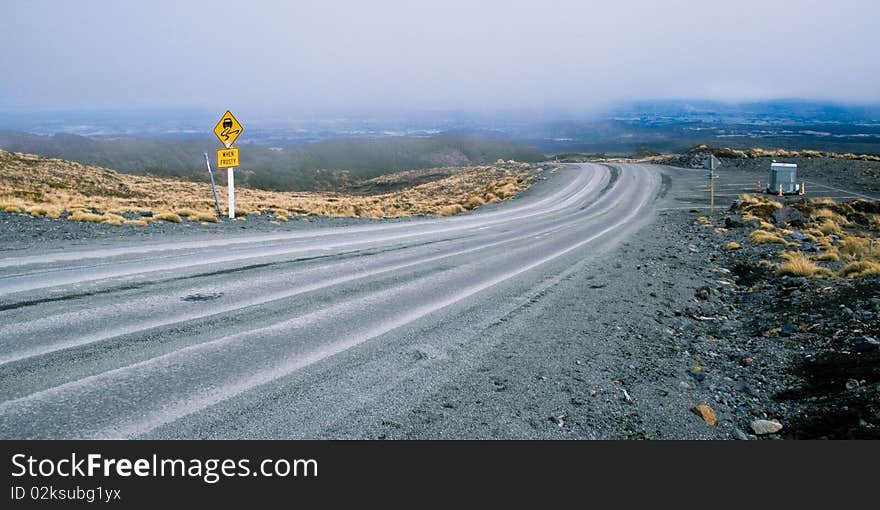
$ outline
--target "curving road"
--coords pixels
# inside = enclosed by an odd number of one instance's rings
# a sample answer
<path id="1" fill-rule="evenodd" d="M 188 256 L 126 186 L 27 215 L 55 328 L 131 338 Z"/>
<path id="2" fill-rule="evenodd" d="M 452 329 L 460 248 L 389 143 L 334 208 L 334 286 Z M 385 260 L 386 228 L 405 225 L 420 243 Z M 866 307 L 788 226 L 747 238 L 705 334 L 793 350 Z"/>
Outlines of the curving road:
<path id="1" fill-rule="evenodd" d="M 0 438 L 117 438 L 121 437 L 232 438 L 361 437 L 361 420 L 384 409 L 402 409 L 424 396 L 438 379 L 456 377 L 456 370 L 436 370 L 442 363 L 479 357 L 485 330 L 497 321 L 516 321 L 515 308 L 562 278 L 576 265 L 602 255 L 652 217 L 661 184 L 660 172 L 650 165 L 563 165 L 518 200 L 460 216 L 234 237 L 132 245 L 117 244 L 76 251 L 63 250 L 0 259 Z M 525 324 L 539 334 L 542 324 Z"/>

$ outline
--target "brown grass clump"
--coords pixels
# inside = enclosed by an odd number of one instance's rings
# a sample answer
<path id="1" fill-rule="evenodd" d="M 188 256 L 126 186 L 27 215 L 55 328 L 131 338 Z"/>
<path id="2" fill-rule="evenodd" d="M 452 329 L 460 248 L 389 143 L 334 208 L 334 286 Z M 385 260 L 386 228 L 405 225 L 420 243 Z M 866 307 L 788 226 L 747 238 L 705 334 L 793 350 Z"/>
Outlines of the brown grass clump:
<path id="1" fill-rule="evenodd" d="M 758 229 L 751 233 L 750 237 L 752 241 L 756 244 L 766 244 L 770 243 L 775 244 L 787 244 L 786 240 L 780 236 L 776 234 L 763 230 Z"/>
<path id="2" fill-rule="evenodd" d="M 704 216 L 701 216 L 697 218 L 697 222 L 704 226 L 711 226 L 711 221 L 708 217 Z"/>
<path id="3" fill-rule="evenodd" d="M 466 209 L 460 204 L 451 204 L 440 209 L 437 214 L 441 216 L 451 216 L 459 213 L 464 211 Z"/>
<path id="4" fill-rule="evenodd" d="M 784 252 L 779 256 L 787 261 L 778 267 L 777 274 L 782 275 L 804 277 L 823 277 L 832 274 L 829 270 L 816 264 L 807 256 L 800 252 Z"/>
<path id="5" fill-rule="evenodd" d="M 170 222 L 179 223 L 183 220 L 178 214 L 172 213 L 167 212 L 165 213 L 161 213 L 153 216 L 155 219 Z"/>
<path id="6" fill-rule="evenodd" d="M 866 276 L 880 275 L 880 263 L 869 260 L 862 260 L 849 263 L 839 271 L 839 275 L 844 277 L 853 278 L 865 277 Z"/>
<path id="7" fill-rule="evenodd" d="M 836 250 L 828 250 L 814 257 L 814 260 L 820 261 L 831 262 L 838 262 L 840 259 L 840 253 Z"/>
<path id="8" fill-rule="evenodd" d="M 813 219 L 827 219 L 832 221 L 838 224 L 844 224 L 844 225 L 849 223 L 846 217 L 834 211 L 829 208 L 823 207 L 811 211 L 810 216 Z"/>
<path id="9" fill-rule="evenodd" d="M 825 235 L 838 234 L 841 232 L 841 228 L 839 224 L 830 219 L 825 219 L 822 223 L 817 226 L 818 231 Z"/>
<path id="10" fill-rule="evenodd" d="M 479 196 L 473 196 L 463 203 L 462 206 L 467 210 L 471 210 L 476 208 L 485 204 L 485 200 L 484 200 Z"/>
<path id="11" fill-rule="evenodd" d="M 99 223 L 103 221 L 103 216 L 99 214 L 90 213 L 90 212 L 77 211 L 72 214 L 68 216 L 68 220 L 73 221 L 95 223 Z"/>
<path id="12" fill-rule="evenodd" d="M 188 220 L 192 222 L 213 223 L 217 223 L 220 221 L 215 214 L 205 213 L 200 213 L 196 212 L 198 213 L 188 215 Z"/>
<path id="13" fill-rule="evenodd" d="M 59 219 L 63 211 L 59 207 L 50 205 L 37 205 L 28 207 L 24 211 L 34 217 L 45 217 L 53 219 Z"/>
<path id="14" fill-rule="evenodd" d="M 840 250 L 843 255 L 851 259 L 870 255 L 873 250 L 871 239 L 855 236 L 850 236 L 843 240 L 843 245 Z"/>
<path id="15" fill-rule="evenodd" d="M 111 213 L 107 213 L 102 216 L 101 223 L 109 225 L 118 226 L 122 225 L 126 223 L 126 218 L 116 214 Z"/>
<path id="16" fill-rule="evenodd" d="M 735 242 L 731 242 L 727 243 L 726 248 L 728 250 L 737 250 L 742 248 L 742 247 L 739 243 Z"/>
<path id="17" fill-rule="evenodd" d="M 174 211 L 174 213 L 181 217 L 186 217 L 190 221 L 198 221 L 194 219 L 190 219 L 190 217 L 197 217 L 201 212 L 194 210 L 190 208 L 182 208 Z"/>
<path id="18" fill-rule="evenodd" d="M 501 198 L 496 195 L 495 194 L 490 192 L 485 194 L 484 198 L 487 203 L 497 203 L 501 201 Z M 878 217 L 878 228 L 880 228 L 880 217 Z"/>
<path id="19" fill-rule="evenodd" d="M 782 204 L 772 199 L 748 194 L 742 194 L 739 198 L 739 202 L 738 206 L 742 213 L 744 221 L 751 221 L 756 219 L 763 220 L 768 220 L 774 211 L 783 208 Z"/>
<path id="20" fill-rule="evenodd" d="M 827 198 L 808 198 L 805 202 L 808 207 L 833 207 L 838 204 L 833 199 Z"/>

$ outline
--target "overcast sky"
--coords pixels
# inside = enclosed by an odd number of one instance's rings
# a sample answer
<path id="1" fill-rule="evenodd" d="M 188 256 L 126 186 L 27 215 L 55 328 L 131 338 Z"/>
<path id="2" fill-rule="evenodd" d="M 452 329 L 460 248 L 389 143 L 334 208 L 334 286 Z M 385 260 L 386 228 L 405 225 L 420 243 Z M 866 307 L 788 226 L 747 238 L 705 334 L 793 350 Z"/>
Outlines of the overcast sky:
<path id="1" fill-rule="evenodd" d="M 706 99 L 739 100 L 793 98 L 880 103 L 880 2 L 871 0 L 801 1 L 760 0 L 468 1 L 234 1 L 3 1 L 0 110 L 186 107 L 248 108 L 268 111 L 333 110 L 360 107 L 391 111 L 440 108 L 485 109 L 592 109 L 617 101 L 643 99 Z"/>

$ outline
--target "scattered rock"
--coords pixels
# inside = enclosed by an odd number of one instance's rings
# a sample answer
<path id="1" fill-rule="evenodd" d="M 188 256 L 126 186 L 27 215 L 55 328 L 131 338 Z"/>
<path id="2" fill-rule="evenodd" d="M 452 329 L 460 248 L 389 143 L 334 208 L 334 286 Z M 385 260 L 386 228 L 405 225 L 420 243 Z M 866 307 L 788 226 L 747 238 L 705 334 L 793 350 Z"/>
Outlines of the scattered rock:
<path id="1" fill-rule="evenodd" d="M 805 219 L 801 212 L 791 207 L 785 207 L 775 210 L 772 214 L 773 222 L 778 225 L 788 225 L 796 227 L 800 227 L 804 225 Z"/>
<path id="2" fill-rule="evenodd" d="M 748 367 L 753 365 L 755 360 L 751 357 L 745 357 L 740 360 L 740 365 L 744 367 Z"/>
<path id="3" fill-rule="evenodd" d="M 695 293 L 695 297 L 702 300 L 708 300 L 710 296 L 710 289 L 707 287 L 700 287 Z"/>
<path id="4" fill-rule="evenodd" d="M 734 427 L 733 432 L 734 438 L 738 440 L 745 440 L 743 441 L 750 440 L 750 438 L 748 434 L 747 434 L 739 428 L 738 427 Z"/>
<path id="5" fill-rule="evenodd" d="M 758 419 L 752 421 L 750 425 L 756 435 L 764 435 L 773 434 L 779 431 L 783 428 L 783 425 L 777 421 L 773 420 L 768 420 Z"/>
<path id="6" fill-rule="evenodd" d="M 701 404 L 692 408 L 691 411 L 695 414 L 701 417 L 707 424 L 711 426 L 715 426 L 717 422 L 717 418 L 715 412 L 709 405 L 705 404 Z"/>
<path id="7" fill-rule="evenodd" d="M 724 227 L 729 229 L 734 228 L 742 228 L 747 225 L 743 222 L 731 217 L 725 217 Z"/>
<path id="8" fill-rule="evenodd" d="M 698 381 L 702 381 L 705 377 L 705 374 L 702 367 L 698 366 L 695 366 L 689 373 L 689 375 Z"/>
<path id="9" fill-rule="evenodd" d="M 860 384 L 858 380 L 854 379 L 848 379 L 845 384 L 846 389 L 848 390 L 852 390 L 858 388 Z"/>
<path id="10" fill-rule="evenodd" d="M 797 332 L 797 326 L 791 323 L 785 323 L 782 327 L 780 331 L 780 335 L 785 337 L 789 337 Z"/>
<path id="11" fill-rule="evenodd" d="M 865 353 L 880 350 L 880 341 L 879 341 L 871 337 L 864 336 L 863 339 L 855 343 L 852 350 L 857 353 Z"/>

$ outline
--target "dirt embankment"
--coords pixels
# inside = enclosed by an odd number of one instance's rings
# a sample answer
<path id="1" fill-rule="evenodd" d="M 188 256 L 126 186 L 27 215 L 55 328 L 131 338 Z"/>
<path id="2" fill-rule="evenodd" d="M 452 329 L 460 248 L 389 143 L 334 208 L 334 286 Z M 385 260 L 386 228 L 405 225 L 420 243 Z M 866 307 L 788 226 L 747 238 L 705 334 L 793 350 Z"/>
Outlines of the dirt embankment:
<path id="1" fill-rule="evenodd" d="M 210 186 L 200 183 L 122 174 L 106 169 L 50 158 L 0 151 L 0 211 L 47 218 L 120 225 L 144 226 L 158 220 L 173 222 L 184 221 L 217 222 L 216 211 Z M 361 191 L 381 191 L 373 194 L 306 193 L 280 192 L 243 188 L 236 189 L 236 211 L 238 215 L 270 215 L 280 222 L 294 216 L 389 218 L 431 214 L 450 215 L 512 198 L 528 187 L 537 167 L 510 161 L 487 166 L 427 170 L 418 174 L 417 185 L 404 183 L 406 176 L 374 179 L 363 184 Z M 226 187 L 218 186 L 221 207 L 225 208 Z M 225 182 L 225 175 L 218 175 L 219 182 Z"/>

